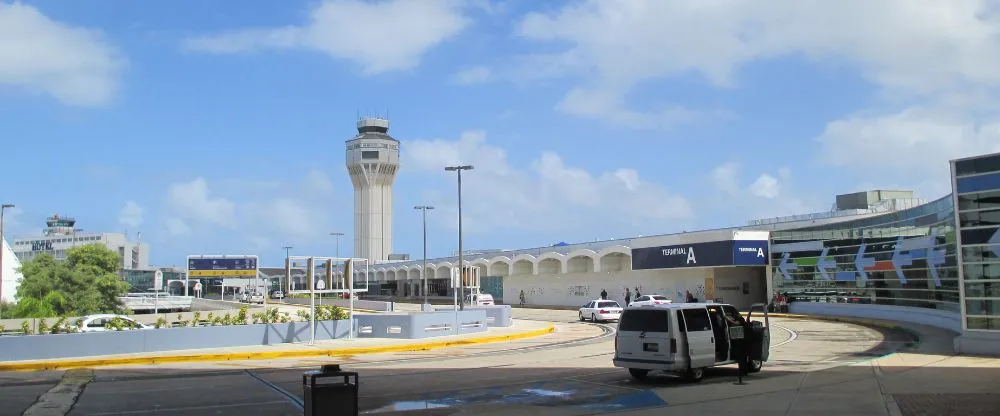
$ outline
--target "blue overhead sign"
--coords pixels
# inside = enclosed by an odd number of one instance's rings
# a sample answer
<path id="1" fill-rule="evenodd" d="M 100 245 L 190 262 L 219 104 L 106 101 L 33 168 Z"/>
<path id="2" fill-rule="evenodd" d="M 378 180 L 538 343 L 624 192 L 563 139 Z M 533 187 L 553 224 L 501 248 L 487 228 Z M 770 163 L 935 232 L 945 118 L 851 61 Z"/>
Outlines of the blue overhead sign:
<path id="1" fill-rule="evenodd" d="M 257 258 L 253 256 L 245 257 L 219 257 L 189 258 L 188 263 L 189 276 L 194 277 L 238 276 L 256 276 L 257 270 Z"/>
<path id="2" fill-rule="evenodd" d="M 768 261 L 768 242 L 764 240 L 729 240 L 723 241 L 708 242 L 632 249 L 633 270 L 728 266 L 752 265 L 765 266 Z"/>

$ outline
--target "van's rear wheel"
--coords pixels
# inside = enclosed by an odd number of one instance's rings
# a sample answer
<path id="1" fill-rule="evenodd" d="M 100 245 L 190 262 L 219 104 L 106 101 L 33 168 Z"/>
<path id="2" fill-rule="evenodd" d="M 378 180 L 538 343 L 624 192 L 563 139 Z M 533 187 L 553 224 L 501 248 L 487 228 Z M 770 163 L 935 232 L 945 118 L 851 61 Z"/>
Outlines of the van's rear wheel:
<path id="1" fill-rule="evenodd" d="M 692 368 L 687 370 L 684 377 L 690 381 L 699 381 L 703 379 L 704 373 L 704 368 Z"/>
<path id="2" fill-rule="evenodd" d="M 629 372 L 631 376 L 637 380 L 641 380 L 639 381 L 645 380 L 649 372 L 649 370 L 641 369 L 629 368 Z"/>
<path id="3" fill-rule="evenodd" d="M 756 373 L 761 371 L 762 367 L 762 361 L 758 360 L 751 360 L 747 369 L 749 373 Z"/>

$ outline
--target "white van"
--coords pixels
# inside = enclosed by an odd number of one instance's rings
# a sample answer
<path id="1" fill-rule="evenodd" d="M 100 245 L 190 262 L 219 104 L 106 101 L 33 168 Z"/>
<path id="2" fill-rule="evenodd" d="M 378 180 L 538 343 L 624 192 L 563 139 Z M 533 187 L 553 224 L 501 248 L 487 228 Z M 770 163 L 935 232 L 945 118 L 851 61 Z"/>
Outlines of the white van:
<path id="1" fill-rule="evenodd" d="M 615 353 L 613 362 L 616 367 L 627 368 L 634 378 L 641 380 L 651 371 L 677 372 L 694 381 L 700 380 L 704 373 L 704 368 L 729 364 L 738 363 L 742 348 L 749 348 L 750 360 L 745 370 L 757 373 L 768 359 L 769 339 L 769 324 L 767 314 L 763 304 L 756 304 L 750 310 L 761 308 L 764 314 L 764 324 L 750 320 L 753 311 L 744 318 L 735 307 L 725 304 L 685 303 L 634 306 L 626 308 L 621 317 L 615 340 Z"/>

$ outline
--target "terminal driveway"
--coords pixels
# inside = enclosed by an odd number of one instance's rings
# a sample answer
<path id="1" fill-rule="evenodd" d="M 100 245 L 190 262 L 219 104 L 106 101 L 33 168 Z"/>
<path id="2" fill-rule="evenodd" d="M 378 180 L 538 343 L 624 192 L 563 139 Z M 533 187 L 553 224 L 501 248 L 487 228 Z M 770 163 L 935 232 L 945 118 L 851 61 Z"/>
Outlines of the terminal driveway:
<path id="1" fill-rule="evenodd" d="M 593 414 L 666 405 L 651 389 L 688 389 L 690 385 L 669 377 L 657 377 L 645 383 L 634 382 L 625 371 L 611 366 L 614 326 L 578 322 L 575 311 L 515 309 L 515 318 L 557 322 L 557 332 L 546 336 L 498 344 L 475 345 L 420 352 L 368 355 L 359 357 L 193 363 L 96 369 L 70 413 L 76 415 L 148 414 L 210 414 L 302 414 L 302 373 L 325 363 L 341 362 L 345 370 L 360 373 L 360 404 L 362 411 L 373 414 L 422 409 L 417 414 L 454 414 L 463 409 L 471 414 L 484 414 L 487 409 L 519 412 L 541 406 L 547 414 Z M 772 318 L 772 359 L 761 373 L 746 378 L 750 384 L 789 373 L 821 370 L 863 360 L 892 351 L 909 341 L 908 335 L 846 323 Z M 59 381 L 60 372 L 0 374 L 0 414 L 18 414 Z M 699 385 L 731 385 L 736 379 L 736 369 L 725 367 L 706 372 L 706 380 Z"/>

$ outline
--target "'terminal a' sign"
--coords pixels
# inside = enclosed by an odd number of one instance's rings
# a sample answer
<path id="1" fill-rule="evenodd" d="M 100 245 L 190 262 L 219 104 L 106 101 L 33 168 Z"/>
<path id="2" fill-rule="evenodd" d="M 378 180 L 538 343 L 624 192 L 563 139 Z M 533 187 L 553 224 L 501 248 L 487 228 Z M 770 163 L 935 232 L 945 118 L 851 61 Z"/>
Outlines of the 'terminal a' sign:
<path id="1" fill-rule="evenodd" d="M 740 265 L 749 266 L 762 266 L 768 263 L 768 242 L 764 240 L 729 240 L 656 247 L 636 248 L 632 249 L 633 270 L 661 269 L 695 267 L 734 266 Z"/>

